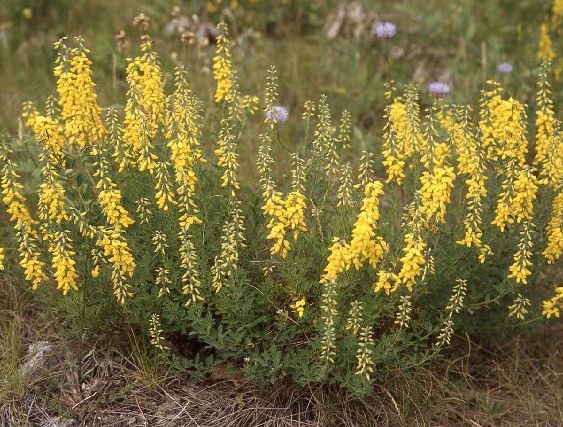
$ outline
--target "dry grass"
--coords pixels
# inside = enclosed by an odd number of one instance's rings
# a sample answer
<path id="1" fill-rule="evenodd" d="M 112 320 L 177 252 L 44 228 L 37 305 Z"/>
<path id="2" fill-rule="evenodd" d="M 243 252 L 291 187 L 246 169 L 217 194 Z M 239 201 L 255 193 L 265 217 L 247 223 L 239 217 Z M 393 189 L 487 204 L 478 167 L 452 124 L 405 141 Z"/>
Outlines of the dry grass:
<path id="1" fill-rule="evenodd" d="M 554 322 L 529 338 L 517 337 L 501 347 L 479 345 L 468 339 L 460 339 L 444 362 L 407 372 L 390 372 L 366 399 L 354 398 L 337 389 L 322 387 L 299 388 L 284 382 L 266 391 L 260 391 L 250 384 L 225 376 L 198 383 L 184 376 L 171 374 L 151 360 L 137 341 L 122 349 L 109 348 L 105 342 L 72 343 L 48 332 L 54 328 L 36 328 L 37 317 L 27 296 L 19 294 L 10 284 L 4 284 L 1 292 L 3 334 L 0 344 L 2 367 L 0 374 L 0 426 L 156 426 L 161 427 L 184 426 L 226 427 L 243 426 L 454 426 L 563 426 L 563 334 L 563 325 Z M 44 350 L 38 356 L 37 348 Z"/>

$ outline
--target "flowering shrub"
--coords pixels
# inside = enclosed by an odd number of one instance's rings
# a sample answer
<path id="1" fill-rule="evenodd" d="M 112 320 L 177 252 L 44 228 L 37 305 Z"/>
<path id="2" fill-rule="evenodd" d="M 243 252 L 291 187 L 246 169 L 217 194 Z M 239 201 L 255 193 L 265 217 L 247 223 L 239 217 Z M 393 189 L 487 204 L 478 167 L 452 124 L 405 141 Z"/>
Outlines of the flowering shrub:
<path id="1" fill-rule="evenodd" d="M 303 141 L 291 149 L 280 137 L 279 126 L 300 118 L 279 103 L 276 68 L 268 70 L 264 97 L 242 93 L 231 57 L 228 27 L 222 22 L 213 67 L 216 90 L 210 115 L 191 89 L 186 68 L 176 68 L 172 84 L 166 85 L 158 57 L 147 35 L 142 38 L 140 53 L 127 64 L 127 98 L 124 106 L 99 107 L 88 51 L 81 39 L 57 42 L 57 96 L 48 98 L 44 111 L 27 102 L 22 115 L 34 138 L 4 138 L 0 149 L 2 201 L 13 225 L 0 250 L 1 273 L 24 279 L 37 291 L 52 286 L 60 290 L 68 306 L 93 309 L 145 331 L 155 350 L 172 358 L 183 342 L 195 340 L 202 349 L 188 365 L 193 368 L 219 361 L 231 363 L 256 382 L 267 383 L 288 376 L 297 383 L 336 382 L 355 392 L 365 392 L 376 378 L 393 369 L 408 369 L 440 355 L 440 350 L 452 340 L 456 328 L 472 333 L 488 322 L 498 328 L 523 318 L 559 317 L 563 302 L 559 261 L 563 248 L 563 140 L 551 97 L 547 62 L 539 70 L 534 139 L 528 136 L 527 106 L 505 95 L 499 83 L 487 82 L 475 119 L 472 107 L 446 104 L 442 95 L 423 110 L 415 85 L 389 89 L 382 148 L 375 144 L 358 159 L 354 156 L 350 114 L 344 110 L 340 123 L 335 122 L 326 95 L 303 105 Z M 241 179 L 240 147 L 247 142 L 245 130 L 250 121 L 262 122 L 256 161 L 257 183 Z M 25 166 L 32 161 L 40 165 L 39 175 Z M 284 175 L 275 163 L 292 165 Z M 442 85 L 434 92 L 445 95 Z"/>

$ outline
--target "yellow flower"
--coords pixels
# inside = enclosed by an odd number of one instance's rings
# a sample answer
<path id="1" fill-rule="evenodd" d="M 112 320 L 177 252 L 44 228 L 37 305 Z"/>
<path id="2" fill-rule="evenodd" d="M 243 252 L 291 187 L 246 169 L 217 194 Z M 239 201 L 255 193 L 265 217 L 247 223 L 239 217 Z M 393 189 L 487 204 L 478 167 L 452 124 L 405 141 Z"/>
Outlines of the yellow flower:
<path id="1" fill-rule="evenodd" d="M 61 158 L 65 144 L 65 138 L 63 133 L 63 129 L 55 118 L 47 116 L 41 116 L 31 103 L 26 103 L 24 106 L 24 111 L 22 115 L 26 121 L 26 123 L 32 130 L 37 141 L 42 143 L 45 151 L 57 158 Z"/>
<path id="2" fill-rule="evenodd" d="M 352 232 L 352 238 L 349 246 L 350 260 L 358 270 L 366 260 L 374 267 L 382 256 L 388 249 L 388 244 L 384 241 L 382 237 L 376 235 L 376 228 L 380 217 L 379 206 L 379 199 L 383 193 L 383 184 L 378 181 L 372 181 L 365 187 L 363 203 Z"/>
<path id="3" fill-rule="evenodd" d="M 398 278 L 401 283 L 406 285 L 410 292 L 416 282 L 417 277 L 421 275 L 423 271 L 422 267 L 425 263 L 424 251 L 426 245 L 422 238 L 412 233 L 407 233 L 404 238 L 405 246 L 403 249 L 403 256 L 400 260 L 402 264 L 401 269 L 398 275 Z"/>
<path id="4" fill-rule="evenodd" d="M 424 171 L 420 179 L 422 185 L 418 191 L 420 196 L 420 207 L 421 213 L 427 224 L 435 223 L 439 224 L 445 221 L 446 208 L 449 203 L 451 192 L 453 188 L 455 179 L 455 175 L 453 167 L 435 167 L 432 172 Z"/>
<path id="5" fill-rule="evenodd" d="M 351 265 L 351 260 L 352 256 L 350 252 L 349 247 L 345 242 L 335 237 L 332 244 L 329 249 L 330 254 L 327 259 L 327 264 L 320 282 L 323 283 L 334 282 L 339 274 L 349 269 Z"/>
<path id="6" fill-rule="evenodd" d="M 553 61 L 556 56 L 553 50 L 552 42 L 550 37 L 549 32 L 548 24 L 545 22 L 541 24 L 540 31 L 540 38 L 538 52 L 538 58 L 543 61 Z"/>
<path id="7" fill-rule="evenodd" d="M 484 92 L 481 101 L 481 116 L 479 125 L 482 135 L 482 143 L 488 160 L 493 160 L 503 159 L 509 161 L 514 160 L 521 166 L 525 165 L 528 143 L 526 138 L 525 117 L 525 110 L 523 105 L 518 101 L 512 98 L 505 100 L 501 98 L 502 89 L 499 83 L 490 80 L 491 89 Z"/>
<path id="8" fill-rule="evenodd" d="M 537 186 L 537 179 L 528 166 L 513 172 L 513 166 L 509 165 L 508 170 L 509 175 L 502 185 L 502 191 L 498 199 L 495 218 L 491 224 L 498 226 L 503 232 L 507 224 L 520 223 L 523 221 L 531 221 L 533 214 L 533 204 L 536 198 Z"/>
<path id="9" fill-rule="evenodd" d="M 282 259 L 287 257 L 288 252 L 290 249 L 290 244 L 286 237 L 286 233 L 293 232 L 293 238 L 297 238 L 300 233 L 306 230 L 305 217 L 304 213 L 307 206 L 305 196 L 296 191 L 289 193 L 285 201 L 280 193 L 274 191 L 267 200 L 262 209 L 266 215 L 270 217 L 267 227 L 269 232 L 266 238 L 274 241 L 271 251 L 272 256 L 278 254 Z"/>
<path id="10" fill-rule="evenodd" d="M 302 298 L 297 300 L 289 306 L 297 313 L 297 314 L 300 318 L 304 316 L 305 306 L 306 302 L 305 298 Z"/>
<path id="11" fill-rule="evenodd" d="M 65 207 L 65 191 L 62 185 L 56 181 L 44 182 L 40 184 L 39 195 L 40 219 L 44 221 L 52 221 L 56 223 L 60 223 L 69 218 Z"/>
<path id="12" fill-rule="evenodd" d="M 87 55 L 90 51 L 84 47 L 81 38 L 76 38 L 80 47 L 68 48 L 64 43 L 64 39 L 54 44 L 59 51 L 54 74 L 57 79 L 57 89 L 59 97 L 59 105 L 61 109 L 61 116 L 64 122 L 64 133 L 70 143 L 82 148 L 86 147 L 103 138 L 105 131 L 101 118 L 101 109 L 97 102 L 97 97 L 95 91 L 95 85 L 92 80 L 91 62 Z"/>
<path id="13" fill-rule="evenodd" d="M 563 286 L 555 288 L 555 295 L 551 298 L 543 302 L 543 315 L 547 318 L 554 317 L 559 318 L 561 310 L 563 310 Z"/>
<path id="14" fill-rule="evenodd" d="M 152 139 L 156 137 L 160 126 L 164 123 L 165 97 L 163 90 L 162 75 L 157 55 L 153 50 L 149 39 L 145 38 L 141 47 L 143 54 L 131 60 L 127 67 L 128 96 L 125 108 L 125 114 L 123 140 L 127 151 L 126 156 L 135 162 L 140 171 L 147 170 L 152 171 L 156 166 L 156 156 L 153 152 Z"/>
<path id="15" fill-rule="evenodd" d="M 534 225 L 525 220 L 520 235 L 520 240 L 518 246 L 518 251 L 514 254 L 513 263 L 509 268 L 509 273 L 508 278 L 513 278 L 518 283 L 527 284 L 527 279 L 531 274 L 530 268 L 532 265 L 531 259 L 532 255 L 533 243 L 531 234 L 531 230 Z"/>
<path id="16" fill-rule="evenodd" d="M 0 271 L 3 271 L 5 268 L 4 264 L 5 260 L 5 256 L 4 249 L 3 247 L 0 247 Z"/>
<path id="17" fill-rule="evenodd" d="M 547 234 L 547 246 L 543 252 L 543 254 L 549 264 L 553 263 L 558 260 L 563 252 L 563 192 L 561 189 L 553 201 L 550 219 L 546 228 Z"/>
<path id="18" fill-rule="evenodd" d="M 98 201 L 108 224 L 121 228 L 125 228 L 134 223 L 134 220 L 130 217 L 128 213 L 121 204 L 121 191 L 112 186 L 108 186 L 98 193 Z"/>
<path id="19" fill-rule="evenodd" d="M 219 103 L 223 101 L 229 102 L 233 101 L 233 95 L 232 91 L 233 85 L 233 81 L 229 34 L 227 24 L 222 20 L 217 27 L 218 33 L 216 54 L 213 60 L 213 75 L 217 85 L 215 96 L 215 102 Z"/>
<path id="20" fill-rule="evenodd" d="M 398 276 L 394 273 L 382 270 L 377 273 L 377 280 L 374 287 L 374 292 L 379 292 L 383 290 L 387 295 L 395 291 L 400 283 Z"/>
<path id="21" fill-rule="evenodd" d="M 72 258 L 75 254 L 71 246 L 72 242 L 67 232 L 55 232 L 51 238 L 49 244 L 49 251 L 52 256 L 52 264 L 54 272 L 54 276 L 57 287 L 59 289 L 66 295 L 68 291 L 77 289 L 77 281 L 78 275 L 76 271 L 75 261 Z"/>

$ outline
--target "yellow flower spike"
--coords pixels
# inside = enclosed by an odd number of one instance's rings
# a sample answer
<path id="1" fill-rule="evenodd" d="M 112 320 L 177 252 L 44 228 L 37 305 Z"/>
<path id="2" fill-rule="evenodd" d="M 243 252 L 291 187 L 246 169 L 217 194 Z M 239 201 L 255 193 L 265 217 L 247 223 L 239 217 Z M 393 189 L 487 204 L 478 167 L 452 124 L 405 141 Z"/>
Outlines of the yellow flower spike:
<path id="1" fill-rule="evenodd" d="M 540 39 L 538 49 L 538 58 L 542 61 L 553 61 L 556 56 L 554 50 L 553 52 L 553 47 L 550 35 L 549 34 L 549 28 L 548 23 L 545 22 L 540 25 Z"/>
<path id="2" fill-rule="evenodd" d="M 426 244 L 421 237 L 412 233 L 407 233 L 404 238 L 405 244 L 403 251 L 403 256 L 400 260 L 402 264 L 401 269 L 398 275 L 398 278 L 401 283 L 406 285 L 409 291 L 412 291 L 417 279 L 423 272 L 423 265 L 425 264 L 424 249 L 426 248 Z"/>
<path id="3" fill-rule="evenodd" d="M 233 83 L 233 73 L 231 59 L 230 44 L 228 28 L 227 24 L 223 20 L 218 24 L 217 31 L 218 29 L 216 56 L 213 59 L 213 75 L 217 85 L 215 96 L 215 102 L 229 102 L 233 101 L 233 95 L 232 91 Z"/>
<path id="4" fill-rule="evenodd" d="M 531 273 L 530 268 L 532 265 L 531 258 L 532 256 L 533 242 L 531 234 L 534 225 L 528 221 L 525 221 L 522 225 L 522 229 L 520 233 L 520 240 L 518 246 L 518 251 L 514 254 L 513 263 L 509 268 L 509 273 L 508 278 L 513 278 L 517 283 L 528 284 L 527 280 Z"/>
<path id="5" fill-rule="evenodd" d="M 302 298 L 297 300 L 293 302 L 290 306 L 296 313 L 299 318 L 301 318 L 304 316 L 305 308 L 306 301 L 304 297 Z"/>
<path id="6" fill-rule="evenodd" d="M 543 310 L 542 314 L 547 318 L 555 317 L 558 318 L 560 317 L 560 313 L 563 309 L 563 286 L 555 288 L 555 293 L 553 297 L 543 302 Z"/>
<path id="7" fill-rule="evenodd" d="M 2 247 L 0 247 L 0 271 L 3 271 L 5 268 L 5 264 L 4 266 L 5 260 L 5 255 L 4 248 Z"/>
<path id="8" fill-rule="evenodd" d="M 72 257 L 76 254 L 72 249 L 72 242 L 69 236 L 69 231 L 63 232 L 55 232 L 51 238 L 49 244 L 49 251 L 52 256 L 52 264 L 54 272 L 54 276 L 57 287 L 65 295 L 71 290 L 78 290 L 77 281 L 78 275 L 76 271 L 76 263 Z"/>
<path id="9" fill-rule="evenodd" d="M 162 74 L 157 55 L 152 49 L 151 41 L 145 36 L 141 45 L 142 55 L 131 60 L 127 67 L 127 82 L 129 86 L 125 112 L 123 139 L 124 145 L 127 151 L 126 157 L 133 159 L 140 171 L 147 170 L 151 172 L 156 168 L 156 156 L 153 151 L 153 145 L 152 141 L 156 136 L 160 128 L 164 123 L 165 97 L 163 89 Z"/>
<path id="10" fill-rule="evenodd" d="M 397 290 L 400 283 L 398 276 L 394 273 L 382 270 L 377 273 L 377 280 L 374 286 L 374 292 L 377 293 L 383 290 L 387 295 Z"/>
<path id="11" fill-rule="evenodd" d="M 107 185 L 107 187 L 98 193 L 98 201 L 101 207 L 106 220 L 110 225 L 121 228 L 126 228 L 135 222 L 130 216 L 121 204 L 121 191 L 111 185 Z"/>
<path id="12" fill-rule="evenodd" d="M 65 45 L 64 40 L 59 41 L 56 46 L 59 51 L 54 72 L 57 82 L 57 89 L 59 97 L 59 105 L 61 109 L 61 117 L 64 123 L 64 133 L 71 144 L 81 148 L 92 145 L 104 136 L 105 130 L 101 117 L 101 109 L 97 102 L 97 96 L 95 92 L 95 85 L 92 80 L 91 61 L 88 57 L 89 50 L 84 47 L 82 39 L 77 38 L 78 47 L 70 48 Z"/>
<path id="13" fill-rule="evenodd" d="M 543 253 L 543 255 L 549 264 L 551 264 L 560 259 L 563 252 L 563 188 L 559 192 L 555 197 L 552 203 L 552 209 L 550 218 L 546 228 L 547 234 L 547 245 Z"/>

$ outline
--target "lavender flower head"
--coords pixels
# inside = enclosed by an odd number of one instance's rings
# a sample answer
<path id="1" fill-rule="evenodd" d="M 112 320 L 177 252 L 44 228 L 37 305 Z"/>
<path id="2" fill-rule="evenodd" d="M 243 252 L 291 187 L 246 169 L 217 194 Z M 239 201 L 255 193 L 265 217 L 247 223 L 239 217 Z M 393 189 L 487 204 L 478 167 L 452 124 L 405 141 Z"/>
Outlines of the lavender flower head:
<path id="1" fill-rule="evenodd" d="M 505 74 L 509 74 L 512 72 L 513 68 L 513 64 L 508 62 L 503 62 L 499 64 L 498 63 L 497 69 L 499 73 Z"/>
<path id="2" fill-rule="evenodd" d="M 391 38 L 395 36 L 397 31 L 396 26 L 394 23 L 386 21 L 382 21 L 374 24 L 372 31 L 374 35 L 381 39 Z"/>
<path id="3" fill-rule="evenodd" d="M 441 82 L 432 82 L 428 85 L 428 89 L 431 94 L 435 96 L 444 96 L 450 92 L 450 87 L 448 84 Z"/>
<path id="4" fill-rule="evenodd" d="M 288 120 L 289 112 L 287 108 L 281 105 L 274 105 L 267 109 L 265 113 L 266 117 L 266 121 L 277 123 L 283 123 Z"/>

